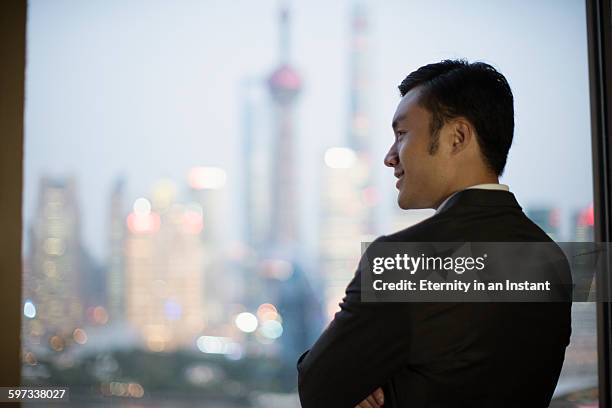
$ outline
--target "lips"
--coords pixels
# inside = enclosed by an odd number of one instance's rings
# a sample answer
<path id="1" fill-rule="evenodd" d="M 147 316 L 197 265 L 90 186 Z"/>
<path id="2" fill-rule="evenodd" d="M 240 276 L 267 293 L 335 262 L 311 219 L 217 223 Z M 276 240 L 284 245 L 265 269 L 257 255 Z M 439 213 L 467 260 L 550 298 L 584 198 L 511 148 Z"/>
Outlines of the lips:
<path id="1" fill-rule="evenodd" d="M 404 170 L 398 169 L 396 168 L 394 173 L 393 174 L 396 178 L 397 176 L 397 183 L 396 181 L 395 186 L 398 190 L 399 188 L 399 187 L 402 183 L 402 177 L 404 177 Z"/>

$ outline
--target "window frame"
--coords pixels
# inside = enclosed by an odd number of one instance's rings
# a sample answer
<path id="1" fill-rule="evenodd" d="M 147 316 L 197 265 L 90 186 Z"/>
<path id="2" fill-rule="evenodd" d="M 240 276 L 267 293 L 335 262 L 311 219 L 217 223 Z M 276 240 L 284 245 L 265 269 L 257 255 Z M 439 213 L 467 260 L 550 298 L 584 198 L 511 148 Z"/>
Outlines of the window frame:
<path id="1" fill-rule="evenodd" d="M 591 124 L 594 206 L 595 223 L 594 234 L 596 242 L 612 242 L 612 139 L 610 131 L 612 112 L 610 101 L 612 94 L 612 11 L 610 0 L 586 0 L 588 42 Z M 597 324 L 599 403 L 599 408 L 612 408 L 611 392 L 612 340 L 612 302 L 599 302 L 597 306 Z M 607 274 L 598 277 L 597 286 L 611 293 L 612 281 L 610 274 L 611 259 L 607 259 Z"/>

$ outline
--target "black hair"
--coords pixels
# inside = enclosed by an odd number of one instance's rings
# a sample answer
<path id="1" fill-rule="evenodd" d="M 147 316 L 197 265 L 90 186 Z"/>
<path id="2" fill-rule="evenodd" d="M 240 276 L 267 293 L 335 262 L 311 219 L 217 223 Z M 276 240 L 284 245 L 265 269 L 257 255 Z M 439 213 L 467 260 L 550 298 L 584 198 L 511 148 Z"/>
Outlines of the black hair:
<path id="1" fill-rule="evenodd" d="M 507 156 L 513 139 L 514 121 L 513 94 L 505 77 L 490 65 L 483 62 L 470 63 L 462 58 L 458 60 L 445 60 L 423 66 L 410 73 L 398 87 L 402 97 L 415 87 L 420 87 L 419 104 L 431 112 L 431 140 L 430 151 L 433 155 L 437 148 L 440 129 L 446 121 L 455 117 L 462 116 L 469 120 L 476 130 L 478 141 L 486 163 L 498 176 L 502 174 L 507 160 Z"/>

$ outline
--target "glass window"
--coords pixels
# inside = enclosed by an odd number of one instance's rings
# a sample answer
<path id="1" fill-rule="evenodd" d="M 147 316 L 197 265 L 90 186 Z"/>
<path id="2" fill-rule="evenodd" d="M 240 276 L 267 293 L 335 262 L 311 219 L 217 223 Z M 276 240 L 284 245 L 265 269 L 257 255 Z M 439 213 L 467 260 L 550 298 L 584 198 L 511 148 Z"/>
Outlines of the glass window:
<path id="1" fill-rule="evenodd" d="M 591 155 L 585 11 L 583 1 L 439 2 L 260 2 L 114 1 L 54 2 L 31 0 L 28 11 L 25 134 L 23 346 L 23 384 L 65 384 L 71 387 L 71 400 L 87 407 L 109 402 L 123 407 L 144 401 L 151 406 L 192 406 L 195 401 L 221 407 L 297 407 L 295 361 L 312 344 L 334 313 L 359 260 L 361 241 L 404 228 L 433 213 L 397 209 L 393 173 L 382 162 L 392 138 L 390 122 L 399 98 L 397 86 L 410 71 L 430 62 L 459 57 L 489 62 L 507 77 L 515 96 L 515 138 L 502 183 L 508 184 L 528 215 L 557 241 L 593 240 Z M 572 400 L 596 405 L 597 361 L 594 303 L 574 304 L 572 340 L 555 396 L 559 404 Z"/>

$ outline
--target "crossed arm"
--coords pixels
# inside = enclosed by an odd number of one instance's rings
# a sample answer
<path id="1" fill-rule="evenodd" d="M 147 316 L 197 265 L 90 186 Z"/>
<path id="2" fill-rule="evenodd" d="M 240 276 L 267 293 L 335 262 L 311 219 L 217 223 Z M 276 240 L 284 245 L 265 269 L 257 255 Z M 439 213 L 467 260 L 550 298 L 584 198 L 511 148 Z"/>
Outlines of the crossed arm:
<path id="1" fill-rule="evenodd" d="M 359 404 L 390 379 L 395 372 L 408 361 L 409 326 L 406 321 L 408 303 L 361 302 L 361 278 L 362 270 L 361 263 L 348 287 L 340 305 L 340 310 L 310 350 L 306 351 L 298 360 L 298 387 L 302 408 L 352 408 Z"/>

